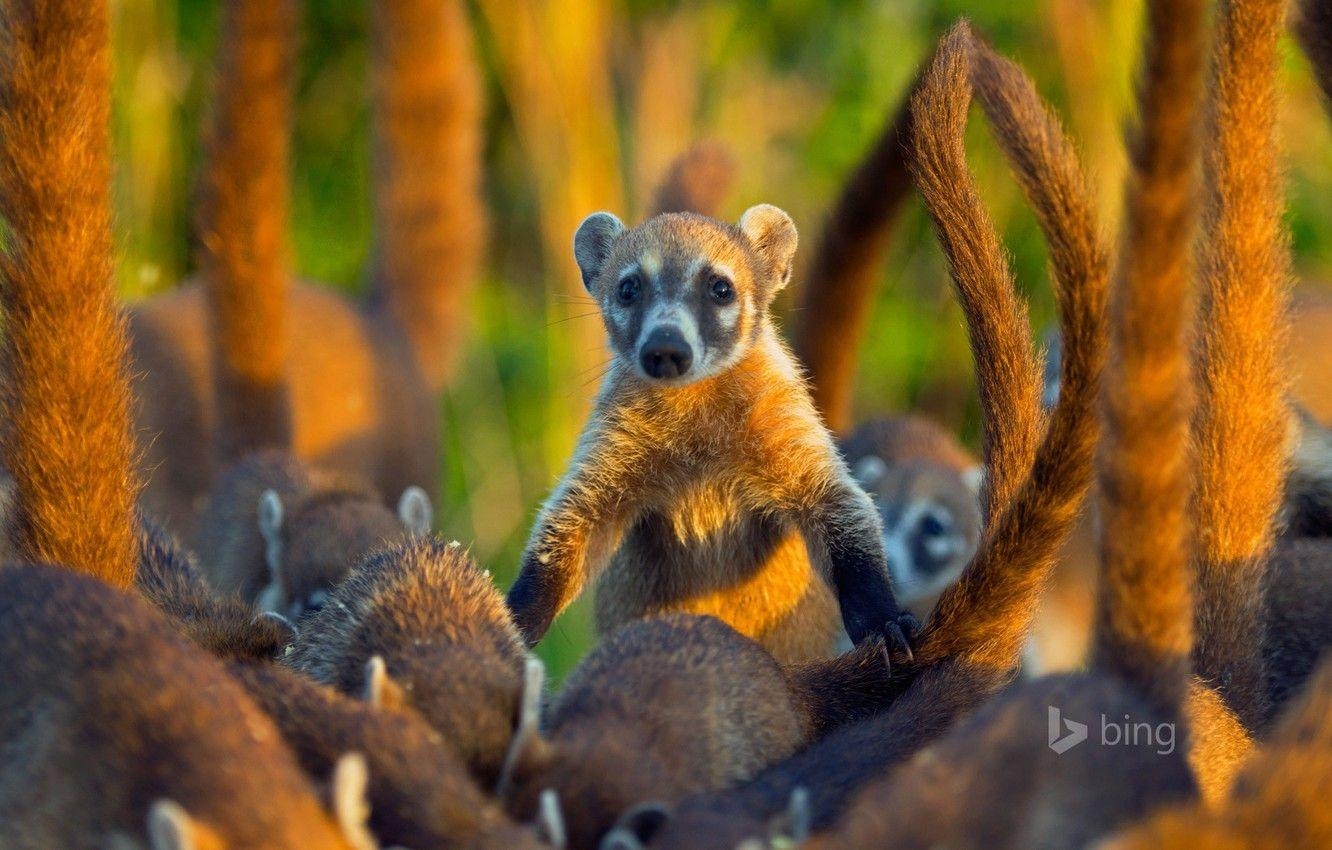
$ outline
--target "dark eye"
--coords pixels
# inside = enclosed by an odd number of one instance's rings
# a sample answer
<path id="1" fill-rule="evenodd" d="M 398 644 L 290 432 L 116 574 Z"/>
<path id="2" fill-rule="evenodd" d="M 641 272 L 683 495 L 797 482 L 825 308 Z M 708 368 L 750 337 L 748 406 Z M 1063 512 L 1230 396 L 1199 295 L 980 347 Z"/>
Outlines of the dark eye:
<path id="1" fill-rule="evenodd" d="M 734 300 L 735 294 L 733 285 L 731 281 L 725 277 L 721 276 L 714 276 L 709 285 L 710 292 L 713 299 L 716 303 L 724 305 L 730 303 Z"/>
<path id="2" fill-rule="evenodd" d="M 932 537 L 941 536 L 946 533 L 946 528 L 942 520 L 937 516 L 933 514 L 927 514 L 921 519 L 920 526 L 920 531 L 922 535 Z"/>
<path id="3" fill-rule="evenodd" d="M 640 291 L 641 285 L 640 278 L 636 275 L 630 275 L 620 280 L 617 290 L 617 297 L 620 303 L 625 304 L 629 304 L 636 300 Z"/>

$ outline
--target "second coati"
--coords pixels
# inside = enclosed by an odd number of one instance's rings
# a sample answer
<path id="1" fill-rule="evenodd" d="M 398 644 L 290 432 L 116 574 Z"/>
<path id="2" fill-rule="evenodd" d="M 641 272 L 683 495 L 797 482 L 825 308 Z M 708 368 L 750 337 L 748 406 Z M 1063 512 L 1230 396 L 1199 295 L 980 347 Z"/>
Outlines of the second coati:
<path id="1" fill-rule="evenodd" d="M 774 206 L 750 208 L 734 226 L 689 213 L 660 215 L 631 230 L 609 213 L 592 214 L 578 227 L 573 247 L 587 290 L 599 303 L 615 356 L 568 471 L 540 513 L 508 600 L 525 640 L 534 644 L 589 580 L 596 580 L 596 627 L 605 635 L 637 616 L 672 611 L 714 614 L 786 662 L 828 656 L 845 633 L 854 641 L 883 634 L 898 659 L 908 654 L 912 619 L 899 609 L 890 586 L 878 514 L 843 462 L 767 312 L 771 300 L 789 281 L 797 236 L 792 220 Z"/>
<path id="2" fill-rule="evenodd" d="M 321 610 L 305 620 L 285 662 L 316 680 L 346 693 L 361 694 L 366 688 L 366 666 L 376 657 L 385 681 L 376 684 L 386 701 L 415 709 L 458 753 L 480 782 L 495 782 L 511 740 L 523 690 L 526 650 L 502 598 L 487 574 L 477 567 L 460 545 L 429 536 L 412 539 L 374 553 L 354 568 Z"/>

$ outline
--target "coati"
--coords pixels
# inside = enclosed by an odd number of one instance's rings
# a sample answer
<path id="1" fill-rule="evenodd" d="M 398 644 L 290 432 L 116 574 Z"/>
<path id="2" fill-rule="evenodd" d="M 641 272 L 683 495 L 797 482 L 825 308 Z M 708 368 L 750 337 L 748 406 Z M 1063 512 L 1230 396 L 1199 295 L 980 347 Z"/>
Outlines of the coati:
<path id="1" fill-rule="evenodd" d="M 291 281 L 285 300 L 285 374 L 289 387 L 292 446 L 297 457 L 324 469 L 358 475 L 384 494 L 397 494 L 416 484 L 431 492 L 438 474 L 436 391 L 445 384 L 459 344 L 465 299 L 475 277 L 485 236 L 485 214 L 480 194 L 482 90 L 465 3 L 430 0 L 394 0 L 373 5 L 372 30 L 376 235 L 370 297 L 363 306 L 307 282 Z M 137 388 L 140 430 L 150 437 L 141 468 L 153 471 L 143 507 L 177 533 L 190 538 L 201 498 L 211 489 L 219 471 L 211 457 L 200 457 L 199 447 L 213 445 L 219 417 L 212 396 L 214 365 L 209 344 L 210 308 L 204 285 L 196 281 L 129 308 L 134 368 L 145 376 Z M 248 114 L 255 97 L 270 102 L 288 85 L 271 65 L 244 92 L 224 89 L 217 94 L 238 106 L 221 114 Z M 241 62 L 267 54 L 277 29 L 235 32 Z M 232 131 L 277 137 L 290 131 L 283 122 L 241 122 Z M 239 232 L 204 224 L 224 251 Z M 276 329 L 251 326 L 253 340 Z M 285 174 L 264 174 L 246 179 L 285 180 Z M 261 163 L 231 159 L 234 166 L 257 168 Z M 261 212 L 271 228 L 281 226 L 280 219 Z M 286 233 L 269 233 L 267 239 L 281 245 Z M 220 168 L 225 163 L 211 159 L 206 168 Z M 280 49 L 291 53 L 294 44 L 286 40 Z M 231 144 L 224 135 L 215 144 Z"/>
<path id="2" fill-rule="evenodd" d="M 713 614 L 760 643 L 782 661 L 796 661 L 830 655 L 844 630 L 854 642 L 882 633 L 899 659 L 908 653 L 912 619 L 898 608 L 889 584 L 878 516 L 866 494 L 853 482 L 767 313 L 769 302 L 789 280 L 797 236 L 791 218 L 772 205 L 749 208 L 736 227 L 689 213 L 660 215 L 631 230 L 609 213 L 592 214 L 578 227 L 573 248 L 587 289 L 599 303 L 615 355 L 570 467 L 541 511 L 508 600 L 525 641 L 533 645 L 589 579 L 597 579 L 596 622 L 602 635 L 641 615 L 670 611 Z"/>
<path id="3" fill-rule="evenodd" d="M 428 534 L 432 511 L 428 496 L 417 486 L 404 491 L 395 516 L 369 486 L 352 477 L 312 469 L 285 451 L 271 450 L 249 454 L 227 469 L 203 510 L 195 547 L 202 554 L 208 583 L 220 594 L 234 596 L 263 610 L 279 612 L 294 622 L 323 606 L 335 586 L 361 557 L 404 537 Z"/>
<path id="4" fill-rule="evenodd" d="M 360 816 L 363 803 L 356 786 L 364 777 L 364 764 L 351 760 L 334 771 L 333 797 L 339 824 L 329 817 L 269 720 L 231 680 L 221 662 L 187 644 L 145 602 L 64 568 L 41 565 L 13 565 L 0 569 L 0 657 L 7 680 L 0 699 L 0 845 L 12 849 L 150 847 L 154 850 L 308 848 L 373 850 Z"/>
<path id="5" fill-rule="evenodd" d="M 324 775 L 344 751 L 363 752 L 369 769 L 368 795 L 370 828 L 383 844 L 453 850 L 537 850 L 543 846 L 532 830 L 516 826 L 475 783 L 451 745 L 413 711 L 344 695 L 280 665 L 239 663 L 230 665 L 232 674 L 273 721 L 303 767 L 311 775 Z M 542 828 L 547 836 L 563 831 L 558 824 Z"/>
<path id="6" fill-rule="evenodd" d="M 40 3 L 12 0 L 0 25 L 0 210 L 5 239 L 0 254 L 0 302 L 6 319 L 2 347 L 4 428 L 0 430 L 4 466 L 14 480 L 17 499 L 8 535 L 20 559 L 60 563 L 125 589 L 133 583 L 135 560 L 133 521 L 140 480 L 127 472 L 139 457 L 128 425 L 132 406 L 126 379 L 124 324 L 114 310 L 111 216 L 110 53 L 106 8 L 65 0 Z"/>
<path id="7" fill-rule="evenodd" d="M 631 813 L 617 825 L 618 840 L 644 841 L 663 808 L 685 794 L 731 787 L 788 755 L 821 732 L 866 711 L 887 688 L 889 665 L 882 641 L 869 641 L 846 656 L 785 669 L 757 644 L 714 617 L 674 613 L 635 620 L 604 640 L 575 669 L 538 728 L 536 696 L 532 690 L 499 787 L 511 813 L 523 819 L 535 815 L 541 791 L 553 788 L 561 800 L 568 800 L 567 829 L 571 848 L 593 848 L 624 812 Z"/>
<path id="8" fill-rule="evenodd" d="M 522 693 L 526 650 L 501 596 L 486 573 L 481 572 L 458 543 L 446 543 L 432 536 L 414 538 L 369 555 L 337 586 L 325 607 L 305 620 L 290 653 L 282 660 L 297 670 L 346 694 L 363 692 L 366 666 L 375 655 L 381 659 L 386 679 L 383 689 L 387 704 L 411 706 L 451 744 L 478 779 L 488 785 L 496 780 L 511 740 Z"/>
<path id="9" fill-rule="evenodd" d="M 955 581 L 978 547 L 982 531 L 979 495 L 983 478 L 983 470 L 950 433 L 926 418 L 910 415 L 870 419 L 841 442 L 841 450 L 856 480 L 873 498 L 883 521 L 885 546 L 894 586 L 903 603 L 917 616 L 925 617 L 942 588 Z"/>
<path id="10" fill-rule="evenodd" d="M 788 840 L 793 825 L 820 830 L 830 827 L 859 791 L 950 729 L 1014 678 L 1041 588 L 1090 480 L 1098 422 L 1095 407 L 1106 344 L 1105 312 L 1108 259 L 1100 240 L 1089 192 L 1069 142 L 1028 81 L 1013 66 L 1001 65 L 1005 73 L 985 75 L 976 82 L 978 98 L 1049 242 L 1066 353 L 1062 368 L 1065 389 L 1042 437 L 1038 392 L 1030 392 L 1027 413 L 994 406 L 994 399 L 1011 397 L 1013 390 L 983 393 L 982 414 L 1007 428 L 1031 427 L 1036 434 L 1019 436 L 994 429 L 985 445 L 985 466 L 1006 481 L 1023 481 L 1011 497 L 988 502 L 987 529 L 977 553 L 959 581 L 944 591 L 917 644 L 912 665 L 894 665 L 894 681 L 902 693 L 885 711 L 838 729 L 735 791 L 686 798 L 659 828 L 651 847 L 731 850 L 743 839 L 768 836 L 775 818 Z M 970 34 L 962 27 L 942 43 L 933 63 L 944 63 L 912 97 L 916 116 L 912 174 L 936 225 L 964 305 L 982 386 L 1021 372 L 1022 394 L 1037 388 L 1040 374 L 1024 312 L 1012 313 L 1014 284 L 995 230 L 966 167 L 964 137 L 969 87 Z M 1030 439 L 1038 441 L 1035 458 L 1026 462 L 1020 448 Z M 1000 369 L 999 362 L 1025 364 L 1025 371 Z"/>

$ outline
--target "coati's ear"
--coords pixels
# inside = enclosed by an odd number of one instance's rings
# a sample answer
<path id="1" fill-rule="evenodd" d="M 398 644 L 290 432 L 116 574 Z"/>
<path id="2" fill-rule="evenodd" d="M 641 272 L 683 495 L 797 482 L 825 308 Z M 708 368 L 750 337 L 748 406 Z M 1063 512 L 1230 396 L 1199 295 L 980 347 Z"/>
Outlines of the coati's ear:
<path id="1" fill-rule="evenodd" d="M 406 704 L 406 697 L 402 687 L 389 676 L 384 659 L 379 655 L 375 655 L 365 664 L 365 677 L 363 698 L 372 708 L 402 709 Z"/>
<path id="2" fill-rule="evenodd" d="M 269 610 L 261 613 L 255 617 L 255 622 L 266 622 L 277 628 L 280 634 L 279 643 L 284 647 L 295 642 L 299 636 L 299 630 L 293 622 L 278 612 Z"/>
<path id="3" fill-rule="evenodd" d="M 585 288 L 592 294 L 593 284 L 602 271 L 609 258 L 613 244 L 625 228 L 621 220 L 609 212 L 597 212 L 585 218 L 576 231 L 574 238 L 574 256 L 581 273 Z"/>
<path id="4" fill-rule="evenodd" d="M 536 827 L 539 837 L 546 843 L 555 848 L 567 848 L 567 833 L 564 819 L 556 791 L 552 789 L 545 789 L 540 793 Z"/>
<path id="5" fill-rule="evenodd" d="M 397 515 L 406 530 L 413 536 L 424 536 L 430 533 L 433 519 L 433 508 L 431 500 L 425 490 L 418 486 L 409 486 L 403 492 L 397 504 Z"/>
<path id="6" fill-rule="evenodd" d="M 659 801 L 652 801 L 633 806 L 622 813 L 599 845 L 599 850 L 641 850 L 650 844 L 653 838 L 671 815 L 671 810 L 666 804 Z"/>
<path id="7" fill-rule="evenodd" d="M 194 820 L 181 805 L 170 799 L 159 799 L 151 805 L 148 816 L 147 831 L 151 850 L 212 850 L 221 846 L 215 835 L 205 826 Z"/>
<path id="8" fill-rule="evenodd" d="M 497 782 L 496 795 L 503 797 L 510 790 L 517 776 L 532 769 L 548 757 L 548 747 L 540 732 L 541 706 L 545 676 L 544 664 L 536 657 L 529 657 L 526 664 L 517 724 Z"/>
<path id="9" fill-rule="evenodd" d="M 798 241 L 797 230 L 790 216 L 782 210 L 772 205 L 761 204 L 748 209 L 742 216 L 738 225 L 757 253 L 764 259 L 775 276 L 775 283 L 769 295 L 775 294 L 789 283 L 793 269 L 793 263 Z"/>
<path id="10" fill-rule="evenodd" d="M 769 834 L 774 843 L 780 841 L 789 846 L 799 846 L 808 839 L 812 830 L 812 813 L 808 789 L 802 786 L 798 786 L 791 790 L 787 810 L 773 819 L 769 825 Z"/>
<path id="11" fill-rule="evenodd" d="M 867 491 L 873 490 L 888 471 L 887 464 L 879 457 L 871 454 L 865 456 L 858 460 L 852 470 L 852 476 L 861 487 Z"/>
<path id="12" fill-rule="evenodd" d="M 961 476 L 967 487 L 979 498 L 984 483 L 985 475 L 985 467 L 981 464 L 977 464 L 964 471 Z"/>
<path id="13" fill-rule="evenodd" d="M 281 547 L 281 530 L 284 512 L 280 495 L 274 489 L 267 489 L 261 494 L 258 504 L 258 526 L 265 543 L 265 559 L 273 582 L 280 581 Z"/>
<path id="14" fill-rule="evenodd" d="M 378 850 L 378 844 L 367 826 L 370 812 L 366 794 L 369 779 L 366 761 L 360 753 L 347 753 L 339 758 L 334 768 L 331 784 L 331 799 L 333 814 L 344 836 L 350 845 L 358 850 Z"/>

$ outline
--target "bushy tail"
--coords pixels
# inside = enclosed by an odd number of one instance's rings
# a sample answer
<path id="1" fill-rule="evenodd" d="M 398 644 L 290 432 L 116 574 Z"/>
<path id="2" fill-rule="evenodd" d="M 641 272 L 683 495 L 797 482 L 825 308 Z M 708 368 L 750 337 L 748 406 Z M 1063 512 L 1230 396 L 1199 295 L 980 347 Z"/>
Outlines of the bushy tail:
<path id="1" fill-rule="evenodd" d="M 1098 669 L 1114 671 L 1164 708 L 1177 712 L 1184 696 L 1192 639 L 1191 558 L 1193 535 L 1189 514 L 1193 470 L 1189 442 L 1192 388 L 1186 327 L 1191 316 L 1192 246 L 1198 220 L 1198 140 L 1207 50 L 1206 0 L 1155 0 L 1149 3 L 1144 61 L 1138 85 L 1138 125 L 1129 142 L 1131 164 L 1126 191 L 1125 226 L 1111 306 L 1110 358 L 1101 398 L 1105 432 L 1099 459 L 1101 581 L 1093 660 Z"/>
<path id="2" fill-rule="evenodd" d="M 293 435 L 286 371 L 287 353 L 286 308 L 290 271 L 288 261 L 288 157 L 297 18 L 295 0 L 228 0 L 223 7 L 214 107 L 208 132 L 199 226 L 202 271 L 207 286 L 214 339 L 213 351 L 218 419 L 216 452 L 225 464 L 258 449 L 289 447 Z"/>
<path id="3" fill-rule="evenodd" d="M 650 215 L 654 216 L 667 213 L 692 212 L 716 218 L 719 209 L 726 200 L 735 182 L 737 166 L 733 154 L 725 144 L 715 140 L 703 140 L 696 143 L 673 162 L 656 190 Z"/>
<path id="4" fill-rule="evenodd" d="M 845 184 L 822 233 L 810 265 L 808 277 L 801 288 L 792 333 L 793 349 L 810 376 L 813 397 L 828 426 L 836 433 L 846 433 L 852 426 L 852 394 L 858 358 L 875 293 L 875 286 L 899 211 L 912 188 L 906 160 L 913 132 L 910 97 L 901 104 L 870 151 Z"/>
<path id="5" fill-rule="evenodd" d="M 135 564 L 134 505 L 140 487 L 134 473 L 136 452 L 131 435 L 131 397 L 127 376 L 125 327 L 115 303 L 111 222 L 110 104 L 110 50 L 107 4 L 82 0 L 6 0 L 0 25 L 0 202 L 5 249 L 0 255 L 0 293 L 5 315 L 3 351 L 5 368 L 3 454 L 18 489 L 12 541 L 23 558 L 62 564 L 124 588 L 132 584 Z"/>
<path id="6" fill-rule="evenodd" d="M 482 195 L 482 152 L 483 89 L 465 2 L 461 0 L 388 0 L 373 4 L 373 94 L 376 153 L 374 195 L 377 229 L 373 275 L 376 308 L 406 335 L 422 374 L 433 388 L 442 388 L 450 377 L 466 325 L 467 299 L 478 275 L 487 235 L 487 217 Z"/>
<path id="7" fill-rule="evenodd" d="M 1105 351 L 1108 262 L 1088 188 L 1069 139 L 1019 67 L 996 55 L 962 23 L 949 33 L 913 102 L 917 131 L 912 169 L 945 248 L 968 317 L 986 421 L 985 457 L 990 490 L 986 535 L 978 552 L 957 583 L 943 593 L 920 640 L 916 658 L 926 665 L 949 657 L 969 665 L 1005 670 L 1016 669 L 1041 589 L 1089 485 L 1098 428 L 1094 408 Z M 983 207 L 965 163 L 964 130 L 972 87 L 1049 243 L 1063 345 L 1060 398 L 1041 439 L 1040 366 L 1032 350 L 1030 331 L 993 225 Z"/>
<path id="8" fill-rule="evenodd" d="M 1199 390 L 1193 435 L 1196 447 L 1197 481 L 1194 508 L 1197 536 L 1195 673 L 1212 686 L 1251 731 L 1265 720 L 1266 704 L 1261 649 L 1263 642 L 1262 577 L 1283 496 L 1290 428 L 1288 404 L 1289 372 L 1286 356 L 1288 299 L 1292 282 L 1276 141 L 1278 46 L 1285 4 L 1280 0 L 1227 0 L 1218 6 L 1212 93 L 1204 160 L 1205 205 L 1199 269 L 1201 282 L 1197 360 Z"/>

